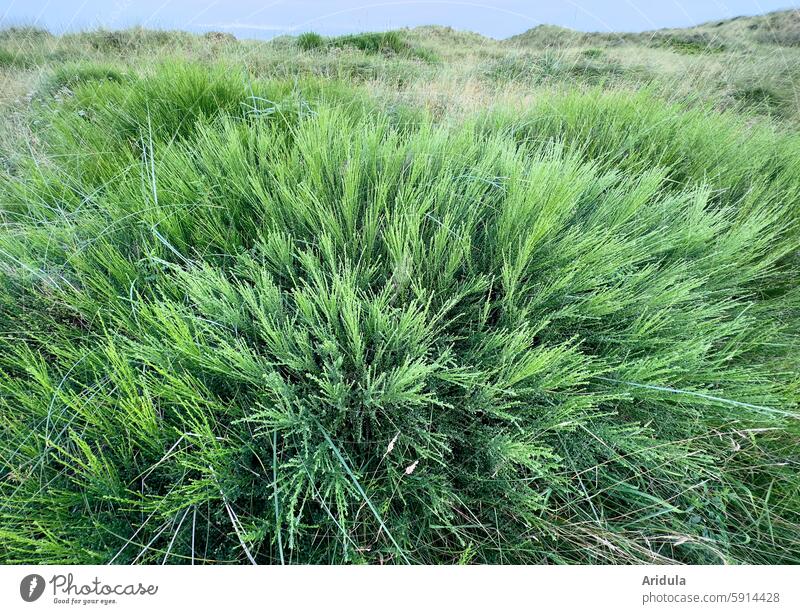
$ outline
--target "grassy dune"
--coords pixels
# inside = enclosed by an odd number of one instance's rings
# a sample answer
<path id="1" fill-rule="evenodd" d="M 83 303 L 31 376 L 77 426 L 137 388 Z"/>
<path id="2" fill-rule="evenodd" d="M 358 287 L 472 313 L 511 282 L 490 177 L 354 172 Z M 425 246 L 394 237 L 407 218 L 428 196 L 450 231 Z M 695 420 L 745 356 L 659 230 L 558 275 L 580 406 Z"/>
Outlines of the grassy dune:
<path id="1" fill-rule="evenodd" d="M 539 28 L 504 42 L 439 28 L 328 38 L 310 34 L 263 43 L 140 30 L 64 35 L 19 28 L 0 32 L 6 115 L 0 133 L 0 560 L 7 563 L 800 563 L 799 280 L 800 149 L 794 93 L 775 56 L 796 57 L 795 19 L 789 13 L 706 25 L 693 30 L 612 36 Z M 769 102 L 739 97 L 742 86 L 771 92 Z"/>

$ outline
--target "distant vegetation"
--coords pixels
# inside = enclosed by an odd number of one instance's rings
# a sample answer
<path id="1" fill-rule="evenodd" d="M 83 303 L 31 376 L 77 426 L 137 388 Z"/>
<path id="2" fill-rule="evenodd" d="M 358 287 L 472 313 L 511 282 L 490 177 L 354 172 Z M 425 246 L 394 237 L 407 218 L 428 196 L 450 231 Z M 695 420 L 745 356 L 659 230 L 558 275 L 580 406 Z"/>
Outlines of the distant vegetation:
<path id="1" fill-rule="evenodd" d="M 103 563 L 752 564 L 800 564 L 800 150 L 795 13 L 782 13 L 641 34 L 593 34 L 541 26 L 503 42 L 438 26 L 331 37 L 311 32 L 258 43 L 226 35 L 143 30 L 81 32 L 57 37 L 31 27 L 0 30 L 0 427 L 0 563 Z"/>
<path id="2" fill-rule="evenodd" d="M 303 33 L 297 37 L 297 43 L 300 48 L 305 51 L 350 48 L 359 50 L 369 54 L 383 54 L 413 57 L 429 61 L 434 59 L 433 53 L 429 50 L 411 45 L 400 32 L 393 31 L 346 35 L 335 37 L 324 37 L 314 32 Z"/>

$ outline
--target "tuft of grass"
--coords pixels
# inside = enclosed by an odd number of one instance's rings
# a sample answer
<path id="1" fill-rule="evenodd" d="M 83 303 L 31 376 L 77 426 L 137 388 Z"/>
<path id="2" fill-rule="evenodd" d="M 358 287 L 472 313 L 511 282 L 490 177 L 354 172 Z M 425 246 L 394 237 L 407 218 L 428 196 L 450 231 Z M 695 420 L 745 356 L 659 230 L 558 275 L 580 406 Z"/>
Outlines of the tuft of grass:
<path id="1" fill-rule="evenodd" d="M 203 34 L 203 38 L 215 44 L 232 44 L 237 42 L 237 37 L 233 34 L 228 32 L 214 31 L 208 31 Z"/>
<path id="2" fill-rule="evenodd" d="M 717 38 L 709 36 L 703 33 L 686 32 L 684 33 L 667 33 L 655 35 L 649 40 L 650 44 L 659 47 L 664 47 L 675 51 L 679 53 L 692 55 L 705 54 L 716 54 L 724 52 L 727 48 L 726 44 Z"/>
<path id="3" fill-rule="evenodd" d="M 738 89 L 733 92 L 733 97 L 744 105 L 764 110 L 770 110 L 780 108 L 783 103 L 779 94 L 771 88 L 757 86 L 753 87 L 745 87 Z"/>
<path id="4" fill-rule="evenodd" d="M 21 26 L 13 26 L 0 29 L 0 42 L 11 41 L 24 41 L 30 44 L 40 43 L 46 40 L 53 38 L 53 35 L 46 29 L 35 26 L 27 25 Z"/>
<path id="5" fill-rule="evenodd" d="M 498 108 L 440 123 L 421 112 L 403 122 L 358 90 L 325 80 L 255 80 L 228 67 L 181 64 L 161 67 L 136 80 L 77 82 L 72 95 L 38 109 L 42 157 L 25 159 L 0 185 L 0 560 L 11 563 L 799 563 L 800 521 L 798 389 L 800 140 L 732 113 L 665 103 L 650 92 L 563 91 L 540 96 L 524 111 Z"/>
<path id="6" fill-rule="evenodd" d="M 70 90 L 82 84 L 94 82 L 111 82 L 122 83 L 133 78 L 133 76 L 122 71 L 114 65 L 101 63 L 84 63 L 68 63 L 60 66 L 45 78 L 39 91 L 43 94 L 53 94 L 66 88 Z"/>
<path id="7" fill-rule="evenodd" d="M 618 61 L 608 58 L 604 58 L 602 53 L 582 53 L 576 57 L 551 49 L 541 54 L 524 53 L 516 55 L 510 55 L 488 61 L 484 65 L 482 76 L 491 82 L 498 83 L 517 83 L 525 85 L 542 85 L 559 83 L 604 84 L 625 81 L 633 81 L 642 86 L 650 77 L 643 67 L 624 66 Z"/>
<path id="8" fill-rule="evenodd" d="M 300 48 L 305 51 L 309 51 L 321 49 L 325 46 L 325 39 L 319 34 L 315 32 L 307 32 L 299 35 L 297 38 L 297 43 Z"/>
<path id="9" fill-rule="evenodd" d="M 16 62 L 14 54 L 6 49 L 0 48 L 0 67 L 6 67 L 15 66 Z"/>
<path id="10" fill-rule="evenodd" d="M 336 47 L 353 47 L 367 53 L 387 53 L 402 54 L 408 50 L 409 45 L 401 36 L 397 31 L 387 31 L 383 32 L 370 32 L 333 37 L 330 41 L 331 46 Z"/>
<path id="11" fill-rule="evenodd" d="M 296 42 L 302 51 L 312 51 L 334 49 L 354 49 L 369 55 L 397 56 L 414 58 L 432 63 L 437 59 L 433 51 L 417 45 L 412 45 L 399 31 L 387 31 L 383 32 L 371 32 L 345 35 L 334 37 L 324 37 L 315 32 L 306 32 L 297 37 Z"/>
<path id="12" fill-rule="evenodd" d="M 112 53 L 116 54 L 133 53 L 138 51 L 172 47 L 183 44 L 189 41 L 191 37 L 186 33 L 177 31 L 155 30 L 136 27 L 130 29 L 120 30 L 106 30 L 102 29 L 84 32 L 70 36 L 88 44 L 94 50 L 101 53 Z"/>
<path id="13" fill-rule="evenodd" d="M 606 52 L 602 49 L 594 47 L 592 48 L 587 48 L 581 52 L 582 56 L 589 59 L 598 59 L 603 57 Z"/>
<path id="14" fill-rule="evenodd" d="M 36 65 L 36 59 L 31 54 L 19 49 L 6 49 L 0 46 L 0 68 L 19 69 L 30 69 Z"/>

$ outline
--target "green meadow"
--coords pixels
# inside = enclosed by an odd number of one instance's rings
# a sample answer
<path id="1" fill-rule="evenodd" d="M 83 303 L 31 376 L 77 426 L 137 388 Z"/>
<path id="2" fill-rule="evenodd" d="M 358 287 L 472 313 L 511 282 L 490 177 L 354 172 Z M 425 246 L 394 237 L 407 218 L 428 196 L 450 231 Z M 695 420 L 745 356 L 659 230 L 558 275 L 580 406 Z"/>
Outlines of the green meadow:
<path id="1" fill-rule="evenodd" d="M 0 435 L 0 562 L 24 564 L 800 564 L 800 102 L 800 16 L 787 12 L 640 34 L 593 34 L 543 26 L 502 41 L 440 27 L 327 37 L 312 32 L 267 41 L 139 29 L 54 35 L 28 26 L 0 30 Z"/>

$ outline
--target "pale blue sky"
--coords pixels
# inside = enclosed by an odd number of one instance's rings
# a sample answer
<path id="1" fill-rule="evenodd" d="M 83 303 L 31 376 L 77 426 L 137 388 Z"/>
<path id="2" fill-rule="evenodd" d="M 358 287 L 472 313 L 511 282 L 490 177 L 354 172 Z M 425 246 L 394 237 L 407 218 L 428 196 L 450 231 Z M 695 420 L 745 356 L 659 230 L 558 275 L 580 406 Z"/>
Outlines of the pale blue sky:
<path id="1" fill-rule="evenodd" d="M 530 0 L 438 1 L 410 0 L 400 1 L 334 0 L 0 0 L 0 27 L 21 24 L 35 24 L 57 32 L 103 26 L 110 29 L 136 25 L 197 31 L 227 30 L 241 37 L 268 38 L 284 33 L 293 34 L 313 30 L 326 34 L 394 28 L 427 24 L 447 25 L 499 38 L 510 36 L 542 23 L 554 24 L 587 31 L 637 31 L 668 27 L 683 27 L 714 19 L 757 14 L 779 9 L 799 7 L 795 0 Z"/>

